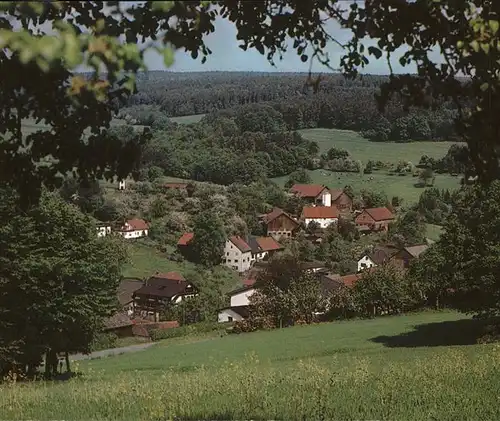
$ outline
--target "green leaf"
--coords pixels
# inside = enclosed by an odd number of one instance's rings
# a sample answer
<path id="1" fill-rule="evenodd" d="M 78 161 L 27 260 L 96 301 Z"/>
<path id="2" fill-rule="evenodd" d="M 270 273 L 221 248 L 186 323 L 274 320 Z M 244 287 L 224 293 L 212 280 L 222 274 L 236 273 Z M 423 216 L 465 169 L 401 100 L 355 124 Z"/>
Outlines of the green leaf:
<path id="1" fill-rule="evenodd" d="M 496 35 L 499 29 L 499 21 L 497 20 L 489 20 L 488 24 L 493 34 Z"/>
<path id="2" fill-rule="evenodd" d="M 470 43 L 471 48 L 476 52 L 478 52 L 480 48 L 478 41 L 475 40 Z"/>
<path id="3" fill-rule="evenodd" d="M 487 90 L 488 90 L 489 86 L 490 85 L 486 82 L 480 85 L 481 92 L 482 90 L 483 92 Z"/>
<path id="4" fill-rule="evenodd" d="M 481 43 L 481 49 L 486 53 L 484 54 L 488 54 L 490 49 L 490 45 L 487 43 Z"/>
<path id="5" fill-rule="evenodd" d="M 163 54 L 164 64 L 166 68 L 171 67 L 174 62 L 174 53 L 172 48 L 170 47 L 165 47 L 163 50 Z"/>

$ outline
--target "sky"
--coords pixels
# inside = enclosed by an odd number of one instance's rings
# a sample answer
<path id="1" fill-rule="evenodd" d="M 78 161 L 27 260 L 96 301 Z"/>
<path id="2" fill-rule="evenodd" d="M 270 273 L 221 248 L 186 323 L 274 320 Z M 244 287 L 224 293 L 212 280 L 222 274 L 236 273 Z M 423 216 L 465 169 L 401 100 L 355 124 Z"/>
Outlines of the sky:
<path id="1" fill-rule="evenodd" d="M 309 71 L 310 62 L 303 63 L 295 51 L 291 49 L 286 53 L 281 61 L 276 57 L 275 66 L 271 65 L 264 56 L 254 49 L 244 51 L 239 48 L 239 44 L 236 38 L 236 28 L 232 22 L 218 18 L 215 24 L 215 31 L 205 38 L 206 45 L 211 49 L 212 53 L 204 64 L 201 63 L 201 56 L 195 60 L 191 58 L 190 54 L 180 50 L 176 51 L 174 65 L 168 70 L 181 72 L 198 71 L 242 71 L 273 72 L 277 71 L 286 72 L 305 72 Z M 370 63 L 362 72 L 368 74 L 389 74 L 389 66 L 384 58 L 377 60 L 371 56 Z M 343 43 L 350 39 L 350 31 L 342 29 L 334 22 L 328 22 L 327 31 L 336 39 Z M 165 70 L 162 57 L 154 51 L 149 51 L 146 55 L 146 64 L 150 70 Z M 332 42 L 326 47 L 333 67 L 337 69 L 340 65 L 340 59 L 343 55 L 341 47 Z M 394 73 L 414 73 L 416 70 L 415 66 L 402 67 L 399 63 L 399 56 L 406 51 L 401 48 L 391 61 Z M 315 61 L 312 68 L 313 72 L 328 72 L 327 68 Z M 374 41 L 369 40 L 364 46 L 375 45 Z M 433 56 L 439 60 L 440 55 L 436 52 L 432 52 Z"/>

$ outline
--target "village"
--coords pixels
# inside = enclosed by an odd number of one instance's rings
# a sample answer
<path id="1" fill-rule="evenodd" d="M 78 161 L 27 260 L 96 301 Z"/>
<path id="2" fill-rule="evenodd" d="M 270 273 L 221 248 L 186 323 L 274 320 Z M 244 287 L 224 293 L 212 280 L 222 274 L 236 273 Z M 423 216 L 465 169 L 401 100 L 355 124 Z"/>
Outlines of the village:
<path id="1" fill-rule="evenodd" d="M 220 263 L 238 273 L 242 284 L 227 294 L 227 306 L 219 309 L 218 322 L 223 323 L 241 321 L 249 317 L 250 298 L 256 291 L 255 283 L 261 271 L 265 269 L 271 257 L 285 248 L 279 242 L 292 241 L 301 230 L 307 229 L 307 238 L 316 244 L 321 243 L 324 230 L 339 226 L 339 221 L 347 220 L 353 222 L 356 229 L 363 236 L 388 232 L 390 224 L 396 221 L 396 211 L 387 207 L 353 209 L 353 198 L 342 189 L 331 189 L 327 186 L 315 184 L 294 184 L 286 193 L 300 199 L 305 203 L 299 215 L 292 215 L 279 208 L 258 216 L 266 236 L 230 236 L 226 239 Z M 156 272 L 146 279 L 123 279 L 118 289 L 118 300 L 120 304 L 120 311 L 106 322 L 104 331 L 121 336 L 133 335 L 148 337 L 148 328 L 165 329 L 179 326 L 179 320 L 162 320 L 165 309 L 176 305 L 198 294 L 197 286 L 181 273 L 172 271 L 166 273 Z M 358 256 L 356 272 L 341 275 L 328 269 L 326 262 L 301 262 L 301 266 L 305 272 L 313 274 L 321 281 L 322 288 L 326 293 L 342 286 L 350 288 L 366 273 L 376 266 L 388 263 L 404 271 L 409 267 L 411 261 L 424 252 L 432 241 L 427 239 L 427 243 L 401 247 L 385 242 L 375 245 L 370 251 Z M 105 236 L 114 233 L 130 241 L 148 236 L 149 230 L 148 222 L 139 218 L 134 218 L 115 228 L 108 224 L 98 223 L 98 236 Z M 177 240 L 177 250 L 188 260 L 194 233 L 186 232 Z M 167 190 L 185 191 L 194 188 L 190 183 L 166 183 L 162 186 Z M 119 190 L 126 189 L 125 182 L 119 182 Z"/>

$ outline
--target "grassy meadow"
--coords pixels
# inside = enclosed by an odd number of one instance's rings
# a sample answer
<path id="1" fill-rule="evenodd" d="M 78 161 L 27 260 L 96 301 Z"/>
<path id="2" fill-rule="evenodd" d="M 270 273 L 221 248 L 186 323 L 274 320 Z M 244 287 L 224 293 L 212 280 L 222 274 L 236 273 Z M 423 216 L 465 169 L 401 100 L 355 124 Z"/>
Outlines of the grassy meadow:
<path id="1" fill-rule="evenodd" d="M 389 174 L 383 170 L 375 171 L 371 174 L 367 174 L 340 172 L 335 172 L 319 169 L 320 170 L 309 171 L 313 183 L 323 184 L 333 189 L 340 189 L 347 185 L 351 185 L 356 192 L 365 189 L 387 193 L 387 197 L 398 196 L 403 198 L 405 204 L 417 202 L 424 188 L 415 186 L 419 179 L 409 174 L 402 176 Z M 459 177 L 454 177 L 447 174 L 437 174 L 435 181 L 434 186 L 443 189 L 454 189 L 459 187 Z M 283 187 L 289 176 L 285 176 L 272 179 L 278 184 Z M 375 149 L 375 144 L 371 146 Z"/>
<path id="2" fill-rule="evenodd" d="M 498 419 L 500 415 L 497 396 L 500 385 L 500 347 L 496 345 L 476 345 L 475 322 L 453 312 L 424 313 L 367 320 L 337 322 L 232 336 L 195 338 L 163 341 L 146 351 L 84 362 L 77 367 L 81 375 L 67 382 L 1 385 L 0 412 L 5 419 L 111 419 L 115 420 L 228 419 L 265 419 L 300 420 L 337 419 L 348 420 L 371 419 L 388 419 L 415 420 Z"/>
<path id="3" fill-rule="evenodd" d="M 333 147 L 348 150 L 354 160 L 359 160 L 365 164 L 369 160 L 381 161 L 391 164 L 397 164 L 400 160 L 410 161 L 417 165 L 421 156 L 425 154 L 431 157 L 439 158 L 445 155 L 452 142 L 428 142 L 394 143 L 372 142 L 365 139 L 359 134 L 351 131 L 331 129 L 306 129 L 300 131 L 304 137 L 317 142 L 322 153 Z M 398 196 L 407 204 L 416 202 L 424 189 L 416 186 L 419 180 L 410 174 L 403 176 L 391 174 L 386 170 L 377 170 L 370 174 L 336 172 L 320 169 L 310 172 L 313 183 L 324 184 L 332 188 L 342 188 L 348 184 L 356 191 L 367 189 L 386 193 L 389 197 Z M 459 185 L 459 177 L 454 177 L 447 174 L 436 174 L 434 186 L 443 189 L 456 189 Z M 288 176 L 273 179 L 280 185 L 284 185 Z"/>
<path id="4" fill-rule="evenodd" d="M 347 150 L 353 156 L 355 160 L 361 160 L 364 164 L 369 160 L 396 163 L 401 160 L 410 161 L 416 165 L 419 161 L 422 155 L 427 155 L 434 158 L 440 158 L 444 156 L 453 142 L 425 142 L 421 141 L 406 143 L 382 142 L 372 142 L 362 137 L 359 133 L 347 130 L 329 129 L 324 129 L 318 128 L 299 130 L 303 137 L 309 140 L 317 142 L 320 149 L 321 153 L 325 152 L 334 147 Z"/>

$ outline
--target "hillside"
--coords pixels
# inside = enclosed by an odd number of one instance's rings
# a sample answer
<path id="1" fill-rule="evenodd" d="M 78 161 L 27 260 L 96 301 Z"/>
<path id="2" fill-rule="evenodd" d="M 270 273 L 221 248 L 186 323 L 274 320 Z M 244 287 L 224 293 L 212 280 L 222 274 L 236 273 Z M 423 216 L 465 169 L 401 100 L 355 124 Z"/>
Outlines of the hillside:
<path id="1" fill-rule="evenodd" d="M 498 390 L 500 369 L 497 346 L 491 345 L 475 345 L 474 322 L 455 313 L 442 312 L 380 318 L 372 320 L 338 322 L 218 338 L 210 337 L 165 341 L 146 351 L 84 363 L 78 368 L 84 376 L 63 384 L 47 384 L 43 389 L 34 385 L 2 386 L 0 390 L 4 398 L 0 402 L 0 411 L 6 418 L 29 419 L 174 419 L 282 419 L 291 420 L 344 419 L 399 419 L 416 420 L 497 419 L 499 414 L 496 396 L 484 390 Z"/>

